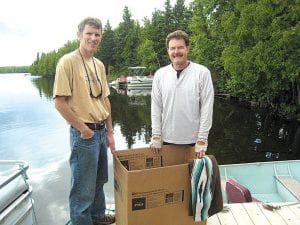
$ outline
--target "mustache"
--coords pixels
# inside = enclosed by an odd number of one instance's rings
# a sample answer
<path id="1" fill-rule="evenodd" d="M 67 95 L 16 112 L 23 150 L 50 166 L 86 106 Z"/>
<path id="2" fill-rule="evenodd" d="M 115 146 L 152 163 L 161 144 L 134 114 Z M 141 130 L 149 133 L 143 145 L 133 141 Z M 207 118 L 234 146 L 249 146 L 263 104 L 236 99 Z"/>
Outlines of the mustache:
<path id="1" fill-rule="evenodd" d="M 173 57 L 183 57 L 183 54 L 177 53 L 178 54 L 174 54 Z"/>

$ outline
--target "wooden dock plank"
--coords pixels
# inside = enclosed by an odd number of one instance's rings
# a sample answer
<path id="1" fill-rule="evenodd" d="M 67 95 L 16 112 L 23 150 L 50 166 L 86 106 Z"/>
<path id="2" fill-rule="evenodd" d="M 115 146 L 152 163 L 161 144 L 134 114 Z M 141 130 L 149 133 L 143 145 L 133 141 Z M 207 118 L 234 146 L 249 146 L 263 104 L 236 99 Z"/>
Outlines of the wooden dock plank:
<path id="1" fill-rule="evenodd" d="M 281 214 L 278 214 L 276 210 L 270 210 L 266 209 L 261 205 L 263 204 L 258 204 L 259 207 L 266 218 L 269 222 L 270 224 L 275 225 L 285 225 L 287 224 L 284 220 L 280 215 Z"/>
<path id="2" fill-rule="evenodd" d="M 221 224 L 217 215 L 217 214 L 214 215 L 208 218 L 207 223 L 209 225 L 221 225 Z"/>
<path id="3" fill-rule="evenodd" d="M 253 223 L 253 224 L 258 225 L 270 225 L 269 221 L 267 219 L 259 207 L 258 204 L 262 204 L 260 203 L 254 203 L 248 204 L 250 203 L 244 203 L 243 206 L 246 210 Z"/>
<path id="4" fill-rule="evenodd" d="M 293 205 L 287 205 L 283 204 L 279 209 L 274 209 L 273 211 L 263 208 L 262 203 L 253 202 L 251 203 L 238 203 L 226 205 L 225 210 L 209 218 L 206 225 L 271 225 L 300 225 L 300 202 Z"/>
<path id="5" fill-rule="evenodd" d="M 238 221 L 239 224 L 241 220 L 242 222 L 243 220 L 243 225 L 254 225 L 254 224 L 251 219 L 248 213 L 243 205 L 244 204 L 238 204 L 234 203 L 236 204 L 230 204 L 230 209 L 236 221 Z"/>
<path id="6" fill-rule="evenodd" d="M 253 203 L 237 203 L 228 205 L 228 211 L 225 210 L 208 219 L 207 225 L 244 225 L 248 224 L 255 225 L 269 225 L 267 224 L 276 225 L 300 225 L 300 203 L 296 203 L 296 205 L 286 205 L 276 204 L 282 206 L 278 209 L 270 210 L 264 208 L 261 203 L 257 203 L 251 202 Z M 216 218 L 214 217 L 218 217 L 218 221 Z"/>
<path id="7" fill-rule="evenodd" d="M 298 219 L 300 219 L 300 204 L 296 204 L 298 205 L 289 205 L 288 208 L 295 214 Z"/>
<path id="8" fill-rule="evenodd" d="M 217 215 L 219 219 L 220 224 L 223 225 L 238 225 L 238 224 L 233 215 L 230 209 L 229 210 L 223 211 L 217 214 Z M 210 223 L 207 224 L 211 225 L 215 225 L 216 224 Z"/>
<path id="9" fill-rule="evenodd" d="M 291 209 L 290 207 L 292 206 L 282 206 L 281 208 L 277 210 L 277 211 L 288 225 L 300 224 L 300 220 L 294 213 Z M 299 203 L 298 206 L 300 205 Z"/>

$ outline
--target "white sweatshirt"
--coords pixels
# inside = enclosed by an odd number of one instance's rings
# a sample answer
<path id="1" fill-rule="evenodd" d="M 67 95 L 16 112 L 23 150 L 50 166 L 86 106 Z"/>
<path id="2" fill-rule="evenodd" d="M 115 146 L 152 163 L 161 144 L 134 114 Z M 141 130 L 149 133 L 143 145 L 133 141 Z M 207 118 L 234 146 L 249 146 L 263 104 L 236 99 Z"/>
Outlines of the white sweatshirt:
<path id="1" fill-rule="evenodd" d="M 212 123 L 214 92 L 210 71 L 204 66 L 192 62 L 181 73 L 179 79 L 177 79 L 177 72 L 172 66 L 172 64 L 161 68 L 156 72 L 154 77 L 151 96 L 151 109 L 152 131 L 152 135 L 162 135 L 162 141 L 177 144 L 188 144 L 195 143 L 198 138 L 202 138 L 207 139 Z"/>

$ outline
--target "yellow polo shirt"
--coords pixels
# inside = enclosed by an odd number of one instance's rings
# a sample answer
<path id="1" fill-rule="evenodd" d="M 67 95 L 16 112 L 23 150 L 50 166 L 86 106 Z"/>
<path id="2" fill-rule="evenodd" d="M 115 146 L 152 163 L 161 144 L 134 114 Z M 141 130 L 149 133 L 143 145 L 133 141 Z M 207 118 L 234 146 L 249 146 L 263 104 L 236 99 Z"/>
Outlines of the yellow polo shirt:
<path id="1" fill-rule="evenodd" d="M 53 92 L 53 97 L 60 96 L 68 96 L 68 103 L 72 110 L 82 121 L 87 122 L 93 123 L 105 120 L 109 115 L 109 111 L 106 105 L 104 100 L 110 93 L 106 78 L 105 68 L 102 62 L 98 59 L 94 58 L 95 65 L 98 77 L 100 81 L 102 92 L 102 96 L 97 98 L 92 98 L 90 95 L 90 85 L 93 85 L 93 82 L 99 82 L 97 79 L 94 79 L 95 71 L 94 65 L 90 63 L 85 62 L 85 64 L 87 71 L 85 70 L 84 63 L 81 57 L 78 49 L 74 51 L 63 56 L 59 61 L 56 68 L 56 72 L 54 85 Z M 88 77 L 89 75 L 90 83 Z"/>

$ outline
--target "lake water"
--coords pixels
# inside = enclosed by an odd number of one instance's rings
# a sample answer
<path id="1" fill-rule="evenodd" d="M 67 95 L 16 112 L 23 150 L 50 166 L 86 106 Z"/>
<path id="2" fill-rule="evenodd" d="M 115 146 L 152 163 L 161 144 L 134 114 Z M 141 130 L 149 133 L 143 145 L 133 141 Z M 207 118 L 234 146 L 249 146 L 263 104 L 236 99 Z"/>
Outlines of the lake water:
<path id="1" fill-rule="evenodd" d="M 29 162 L 30 167 L 28 173 L 34 191 L 33 195 L 36 207 L 36 213 L 39 225 L 60 224 L 66 224 L 68 216 L 69 167 L 68 163 L 69 151 L 69 127 L 54 108 L 52 97 L 53 80 L 44 78 L 29 76 L 22 74 L 0 74 L 0 159 L 21 160 Z M 299 152 L 300 127 L 297 121 L 282 121 L 264 111 L 255 111 L 241 105 L 216 98 L 215 102 L 213 126 L 209 138 L 209 153 L 214 154 L 220 164 L 278 160 L 296 159 Z M 111 98 L 114 133 L 115 131 L 116 148 L 120 150 L 129 148 L 146 147 L 151 136 L 150 102 L 150 90 L 128 92 L 111 89 Z M 108 203 L 114 203 L 113 188 L 113 179 L 112 158 L 109 154 L 109 182 L 105 187 Z"/>

